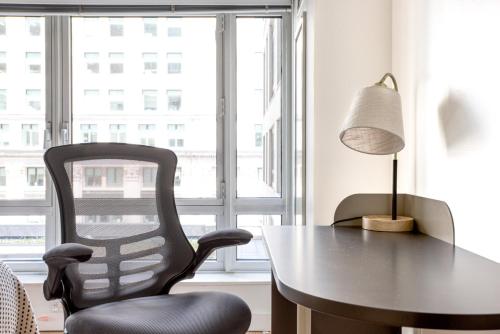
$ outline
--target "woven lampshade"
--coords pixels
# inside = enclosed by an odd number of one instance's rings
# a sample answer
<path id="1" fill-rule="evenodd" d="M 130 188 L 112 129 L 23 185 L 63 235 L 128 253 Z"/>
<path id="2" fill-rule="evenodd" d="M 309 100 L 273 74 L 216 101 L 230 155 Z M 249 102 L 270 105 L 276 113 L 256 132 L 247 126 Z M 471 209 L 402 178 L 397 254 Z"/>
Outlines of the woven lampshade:
<path id="1" fill-rule="evenodd" d="M 405 146 L 402 114 L 401 99 L 398 92 L 383 85 L 376 85 L 365 88 L 359 91 L 352 104 L 351 108 L 340 133 L 340 139 L 342 143 L 353 150 L 368 154 L 381 155 L 393 154 L 402 150 Z"/>

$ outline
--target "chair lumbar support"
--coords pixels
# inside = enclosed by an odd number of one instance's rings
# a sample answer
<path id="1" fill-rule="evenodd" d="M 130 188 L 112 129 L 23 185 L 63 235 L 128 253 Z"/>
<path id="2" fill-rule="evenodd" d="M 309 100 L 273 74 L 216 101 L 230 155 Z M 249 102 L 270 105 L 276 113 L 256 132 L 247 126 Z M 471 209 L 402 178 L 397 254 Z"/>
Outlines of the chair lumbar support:
<path id="1" fill-rule="evenodd" d="M 391 232 L 408 232 L 413 230 L 414 223 L 414 219 L 410 217 L 402 216 L 397 216 L 396 219 L 392 219 L 392 216 L 388 215 L 370 215 L 362 217 L 362 228 L 366 230 L 376 231 Z"/>

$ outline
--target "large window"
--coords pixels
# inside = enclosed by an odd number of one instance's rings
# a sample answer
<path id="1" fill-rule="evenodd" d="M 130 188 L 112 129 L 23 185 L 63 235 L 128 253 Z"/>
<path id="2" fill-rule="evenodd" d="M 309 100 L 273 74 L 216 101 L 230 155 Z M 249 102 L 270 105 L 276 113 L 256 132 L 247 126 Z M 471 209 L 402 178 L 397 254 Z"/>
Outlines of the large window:
<path id="1" fill-rule="evenodd" d="M 1 48 L 0 57 L 0 111 L 1 115 L 0 134 L 0 258 L 10 260 L 39 260 L 46 248 L 54 245 L 55 235 L 46 238 L 46 231 L 56 225 L 54 219 L 50 219 L 50 226 L 45 225 L 49 217 L 53 217 L 54 210 L 50 188 L 46 181 L 46 173 L 43 161 L 44 132 L 50 117 L 45 104 L 47 92 L 46 88 L 47 76 L 45 72 L 46 53 L 49 43 L 46 39 L 45 26 L 48 19 L 40 17 L 0 17 Z"/>
<path id="2" fill-rule="evenodd" d="M 291 140 L 286 135 L 289 86 L 285 79 L 289 55 L 284 52 L 282 36 L 288 14 L 257 17 L 210 13 L 190 17 L 84 17 L 0 18 L 0 35 L 13 36 L 0 45 L 0 112 L 6 116 L 0 123 L 0 206 L 30 207 L 29 211 L 10 209 L 8 218 L 0 222 L 0 258 L 38 260 L 45 249 L 54 245 L 58 239 L 56 199 L 41 158 L 45 147 L 67 143 L 116 142 L 156 146 L 174 151 L 178 158 L 174 182 L 177 207 L 185 233 L 194 247 L 199 236 L 216 229 L 240 227 L 250 231 L 256 236 L 250 245 L 217 251 L 202 268 L 213 270 L 252 270 L 270 268 L 260 231 L 263 225 L 289 224 L 288 200 L 290 188 L 286 182 L 290 167 L 284 155 Z M 136 227 L 147 228 L 159 222 L 153 205 L 158 167 L 154 163 L 134 161 L 95 160 L 68 164 L 68 171 L 76 201 L 85 201 L 85 212 L 76 216 L 83 237 L 108 238 L 124 236 Z M 63 30 L 58 39 L 44 32 L 46 27 Z M 117 214 L 116 208 L 125 208 L 123 214 Z M 50 50 L 52 56 L 46 59 L 46 50 Z M 49 90 L 45 89 L 45 83 L 51 83 Z M 102 198 L 108 203 L 103 209 Z"/>

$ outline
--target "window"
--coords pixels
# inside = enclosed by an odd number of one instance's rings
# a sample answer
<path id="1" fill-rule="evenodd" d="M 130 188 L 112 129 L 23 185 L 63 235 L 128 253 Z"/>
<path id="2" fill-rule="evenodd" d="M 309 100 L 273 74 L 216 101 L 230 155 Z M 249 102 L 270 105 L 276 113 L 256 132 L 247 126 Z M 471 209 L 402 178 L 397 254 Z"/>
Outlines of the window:
<path id="1" fill-rule="evenodd" d="M 109 26 L 110 36 L 113 37 L 122 37 L 124 33 L 123 19 L 121 18 L 110 18 L 109 21 Z"/>
<path id="2" fill-rule="evenodd" d="M 178 187 L 179 186 L 181 185 L 182 169 L 182 167 L 177 167 L 174 179 L 174 186 Z"/>
<path id="3" fill-rule="evenodd" d="M 98 136 L 97 128 L 97 124 L 82 124 L 80 125 L 81 137 L 81 142 L 84 143 L 88 143 L 97 142 L 97 134 Z"/>
<path id="4" fill-rule="evenodd" d="M 0 36 L 5 36 L 7 31 L 6 26 L 6 21 L 4 17 L 0 18 Z"/>
<path id="5" fill-rule="evenodd" d="M 168 27 L 168 37 L 181 37 L 182 33 L 182 31 L 180 27 Z"/>
<path id="6" fill-rule="evenodd" d="M 6 147 L 4 146 L 9 146 L 9 124 L 0 124 L 0 146 Z"/>
<path id="7" fill-rule="evenodd" d="M 86 61 L 86 65 L 87 73 L 96 74 L 100 73 L 99 72 L 100 67 L 99 62 L 99 53 L 93 52 L 84 52 L 84 57 Z"/>
<path id="8" fill-rule="evenodd" d="M 180 148 L 184 147 L 184 128 L 185 128 L 184 124 L 168 124 L 167 126 L 168 146 L 173 148 L 176 147 Z"/>
<path id="9" fill-rule="evenodd" d="M 237 18 L 237 81 L 245 84 L 238 85 L 237 90 L 237 185 L 237 196 L 242 198 L 249 197 L 265 198 L 282 197 L 282 181 L 281 177 L 282 165 L 282 138 L 281 123 L 282 107 L 281 86 L 276 86 L 271 94 L 255 94 L 261 91 L 273 80 L 279 80 L 279 78 L 271 79 L 277 74 L 273 72 L 276 64 L 271 66 L 269 62 L 274 59 L 272 55 L 281 44 L 275 37 L 275 30 L 281 26 L 281 19 L 263 19 Z M 262 35 L 266 38 L 258 38 Z"/>
<path id="10" fill-rule="evenodd" d="M 143 73 L 146 74 L 156 74 L 157 72 L 157 53 L 143 53 Z"/>
<path id="11" fill-rule="evenodd" d="M 0 74 L 4 74 L 7 73 L 7 53 L 5 52 L 0 52 Z"/>
<path id="12" fill-rule="evenodd" d="M 156 37 L 157 35 L 157 22 L 156 18 L 144 18 L 144 34 L 151 37 Z"/>
<path id="13" fill-rule="evenodd" d="M 45 174 L 45 169 L 42 167 L 27 167 L 26 169 L 27 181 L 28 186 L 33 187 L 40 187 L 44 186 Z"/>
<path id="14" fill-rule="evenodd" d="M 200 236 L 213 230 L 238 226 L 252 230 L 266 224 L 292 223 L 289 208 L 289 159 L 281 159 L 282 152 L 289 152 L 288 117 L 280 117 L 287 114 L 291 96 L 287 71 L 280 71 L 281 59 L 289 70 L 290 49 L 280 52 L 282 40 L 278 35 L 266 44 L 272 26 L 273 31 L 291 27 L 289 13 L 273 12 L 272 17 L 249 16 L 231 12 L 169 17 L 164 11 L 157 17 L 140 17 L 141 8 L 133 7 L 129 17 L 108 17 L 103 11 L 100 17 L 85 17 L 85 12 L 71 18 L 63 15 L 39 17 L 40 36 L 31 36 L 26 30 L 26 17 L 5 17 L 8 37 L 1 37 L 0 52 L 5 52 L 6 75 L 0 75 L 0 110 L 5 109 L 0 123 L 8 125 L 9 147 L 0 147 L 0 167 L 5 168 L 7 185 L 0 188 L 1 207 L 8 207 L 9 221 L 16 225 L 15 234 L 0 243 L 0 258 L 20 258 L 17 269 L 32 270 L 33 266 L 43 268 L 39 257 L 59 239 L 52 185 L 44 179 L 42 186 L 29 186 L 27 168 L 41 168 L 46 126 L 52 124 L 52 145 L 62 145 L 65 139 L 57 130 L 66 126 L 70 135 L 67 139 L 71 143 L 112 141 L 149 144 L 174 150 L 178 158 L 178 168 L 172 180 L 183 229 L 194 246 Z M 106 235 L 113 238 L 144 222 L 153 225 L 158 221 L 154 208 L 157 164 L 134 161 L 117 163 L 106 159 L 87 162 L 73 162 L 69 168 L 73 191 L 78 199 L 84 199 L 87 217 L 76 217 L 83 223 L 107 224 Z M 202 268 L 213 270 L 265 269 L 269 267 L 258 234 L 251 250 L 243 248 L 218 250 Z M 127 205 L 127 215 L 104 210 L 99 197 L 119 206 Z M 63 50 L 49 62 L 55 66 L 47 66 L 46 50 Z M 262 145 L 256 146 L 257 125 L 262 125 Z M 40 102 L 40 111 L 28 110 L 29 101 Z M 35 185 L 45 173 L 29 172 Z M 275 77 L 272 94 L 268 94 L 268 78 Z M 226 23 L 224 30 L 232 39 L 221 38 L 223 19 Z M 235 101 L 230 110 L 222 98 L 224 93 L 227 101 Z M 46 82 L 63 89 L 45 89 Z M 25 94 L 29 90 L 39 90 L 40 94 Z M 40 57 L 25 55 L 29 53 L 40 53 Z M 46 112 L 45 104 L 55 107 Z M 267 59 L 273 59 L 274 65 L 267 64 Z M 45 34 L 45 26 L 52 32 Z"/>
<path id="15" fill-rule="evenodd" d="M 0 111 L 4 111 L 7 110 L 7 90 L 5 89 L 0 89 Z"/>
<path id="16" fill-rule="evenodd" d="M 124 109 L 124 91 L 122 90 L 109 90 L 108 92 L 109 98 L 109 102 L 110 110 L 113 111 L 123 111 Z"/>
<path id="17" fill-rule="evenodd" d="M 90 187 L 100 187 L 102 184 L 102 171 L 100 167 L 97 168 L 93 167 L 87 167 L 84 169 L 85 177 L 85 186 Z"/>
<path id="18" fill-rule="evenodd" d="M 143 167 L 142 170 L 142 185 L 143 187 L 154 188 L 155 186 L 156 179 L 157 169 L 156 167 Z"/>
<path id="19" fill-rule="evenodd" d="M 110 134 L 110 141 L 112 142 L 116 142 L 125 143 L 126 141 L 126 125 L 124 124 L 112 124 L 109 126 Z"/>
<path id="20" fill-rule="evenodd" d="M 5 187 L 7 185 L 6 180 L 6 171 L 5 167 L 0 167 L 0 187 Z"/>
<path id="21" fill-rule="evenodd" d="M 22 138 L 23 144 L 24 146 L 28 146 L 35 147 L 39 145 L 39 125 L 37 124 L 22 124 Z"/>
<path id="22" fill-rule="evenodd" d="M 26 67 L 27 73 L 36 74 L 40 74 L 41 72 L 41 53 L 39 52 L 27 52 L 25 53 L 26 63 Z"/>
<path id="23" fill-rule="evenodd" d="M 255 127 L 255 146 L 258 147 L 262 147 L 262 124 L 256 124 Z"/>
<path id="24" fill-rule="evenodd" d="M 120 52 L 116 52 L 114 53 L 109 53 L 110 71 L 111 74 L 119 74 L 123 73 L 124 69 L 123 58 L 124 58 L 124 54 Z"/>
<path id="25" fill-rule="evenodd" d="M 183 93 L 179 90 L 169 90 L 167 91 L 168 111 L 179 111 L 181 107 L 181 93 Z"/>
<path id="26" fill-rule="evenodd" d="M 50 19 L 42 17 L 2 16 L 0 20 L 1 49 L 0 56 L 0 111 L 3 115 L 0 119 L 0 207 L 0 223 L 3 232 L 0 244 L 0 260 L 16 259 L 28 264 L 32 260 L 39 260 L 46 249 L 55 245 L 52 238 L 45 239 L 46 217 L 52 215 L 52 208 L 50 189 L 45 181 L 42 138 L 45 127 L 51 116 L 45 114 L 46 75 L 45 70 L 46 52 L 50 44 L 45 33 L 45 23 Z"/>
<path id="27" fill-rule="evenodd" d="M 123 171 L 124 171 L 122 167 L 109 167 L 107 168 L 106 169 L 106 181 L 107 187 L 119 187 L 123 186 Z"/>
<path id="28" fill-rule="evenodd" d="M 35 17 L 30 17 L 26 18 L 26 29 L 30 36 L 40 36 L 41 34 L 41 18 Z"/>
<path id="29" fill-rule="evenodd" d="M 138 125 L 139 135 L 139 142 L 142 146 L 143 145 L 155 146 L 155 132 L 156 126 L 153 124 L 140 124 Z"/>
<path id="30" fill-rule="evenodd" d="M 181 64 L 182 58 L 182 54 L 180 53 L 167 53 L 167 65 L 168 73 L 171 74 L 176 74 L 181 73 L 181 69 L 182 63 Z"/>
<path id="31" fill-rule="evenodd" d="M 38 89 L 27 89 L 25 93 L 26 95 L 26 99 L 27 103 L 28 111 L 33 112 L 37 112 L 41 110 L 41 91 Z"/>
<path id="32" fill-rule="evenodd" d="M 157 109 L 157 91 L 155 90 L 143 90 L 144 108 L 145 111 L 156 111 Z"/>
<path id="33" fill-rule="evenodd" d="M 97 89 L 84 89 L 83 94 L 84 95 L 83 106 L 88 110 L 95 110 L 99 107 L 100 97 L 100 91 Z"/>

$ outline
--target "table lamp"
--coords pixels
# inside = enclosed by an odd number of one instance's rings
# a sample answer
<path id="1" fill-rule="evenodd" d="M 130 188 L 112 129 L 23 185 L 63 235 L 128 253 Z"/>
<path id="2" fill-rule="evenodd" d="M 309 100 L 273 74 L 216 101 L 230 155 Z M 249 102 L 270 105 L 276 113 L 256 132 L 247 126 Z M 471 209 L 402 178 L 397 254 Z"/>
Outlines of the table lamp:
<path id="1" fill-rule="evenodd" d="M 392 215 L 370 215 L 362 217 L 362 228 L 369 230 L 395 232 L 411 231 L 413 227 L 413 217 L 397 216 L 397 153 L 405 147 L 401 101 L 395 77 L 390 73 L 386 73 L 381 80 L 372 86 L 364 88 L 357 93 L 351 106 L 350 112 L 343 125 L 340 135 L 341 142 L 351 149 L 363 153 L 377 155 L 393 155 L 392 211 Z M 385 82 L 389 77 L 392 81 L 394 88 L 388 88 Z"/>

